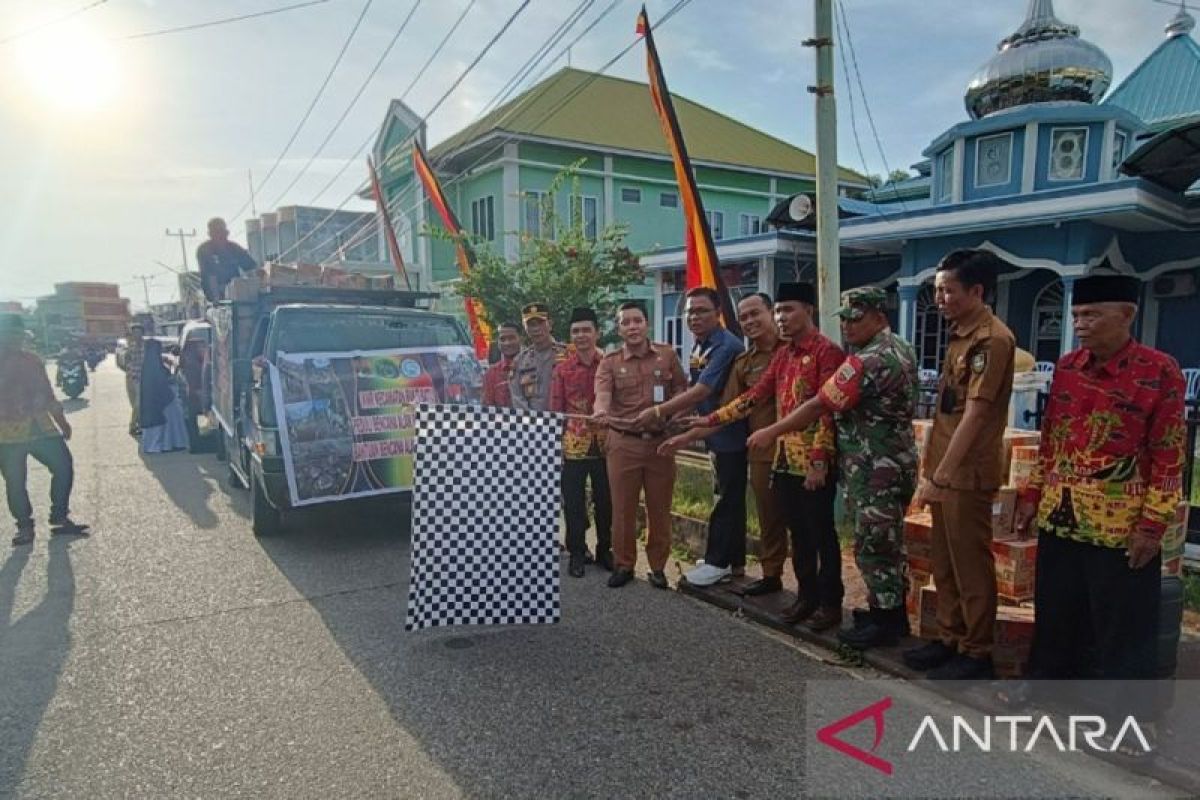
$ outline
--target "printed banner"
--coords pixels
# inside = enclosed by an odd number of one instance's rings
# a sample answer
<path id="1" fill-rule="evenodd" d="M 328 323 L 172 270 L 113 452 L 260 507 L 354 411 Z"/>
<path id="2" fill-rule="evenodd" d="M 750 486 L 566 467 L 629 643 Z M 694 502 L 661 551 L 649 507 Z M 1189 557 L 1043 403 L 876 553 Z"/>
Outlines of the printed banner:
<path id="1" fill-rule="evenodd" d="M 423 404 L 479 404 L 482 388 L 482 372 L 470 346 L 452 346 L 352 353 L 281 354 L 271 372 L 285 467 L 292 504 L 298 506 L 412 489 L 415 440 L 415 406 Z"/>

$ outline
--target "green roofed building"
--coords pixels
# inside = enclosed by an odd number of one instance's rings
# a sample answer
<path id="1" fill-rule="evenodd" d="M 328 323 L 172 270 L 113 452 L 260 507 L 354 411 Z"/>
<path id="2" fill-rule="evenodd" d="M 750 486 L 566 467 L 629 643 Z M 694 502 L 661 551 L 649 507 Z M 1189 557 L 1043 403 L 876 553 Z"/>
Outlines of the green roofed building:
<path id="1" fill-rule="evenodd" d="M 521 235 L 540 236 L 539 199 L 562 168 L 580 160 L 578 205 L 587 229 L 597 232 L 612 221 L 629 224 L 629 247 L 643 255 L 679 247 L 683 241 L 682 214 L 670 156 L 646 84 L 566 67 L 426 151 L 463 226 L 511 258 L 517 256 Z M 725 240 L 766 234 L 766 216 L 783 198 L 815 189 L 815 155 L 677 94 L 674 101 L 718 247 Z M 439 225 L 412 171 L 410 150 L 413 137 L 426 138 L 418 116 L 399 101 L 392 101 L 373 149 L 403 253 L 424 285 L 450 289 L 458 274 L 451 245 L 418 234 L 425 223 Z M 754 255 L 747 260 L 746 279 L 756 281 L 750 289 L 769 288 L 764 258 Z M 629 293 L 662 307 L 662 286 L 656 277 Z M 866 178 L 850 170 L 841 170 L 842 189 L 855 191 L 869 188 Z M 568 219 L 569 187 L 557 198 L 559 218 Z M 656 310 L 658 336 L 667 336 L 662 315 Z"/>

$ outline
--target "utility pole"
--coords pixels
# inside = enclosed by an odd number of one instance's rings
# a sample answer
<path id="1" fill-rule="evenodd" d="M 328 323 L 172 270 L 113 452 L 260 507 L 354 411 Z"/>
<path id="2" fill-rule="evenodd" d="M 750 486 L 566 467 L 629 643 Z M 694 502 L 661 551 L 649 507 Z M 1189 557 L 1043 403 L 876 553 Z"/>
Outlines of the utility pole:
<path id="1" fill-rule="evenodd" d="M 147 312 L 151 311 L 151 306 L 148 289 L 149 282 L 153 280 L 155 276 L 153 275 L 134 275 L 133 278 L 141 281 L 143 285 L 145 302 Z"/>
<path id="2" fill-rule="evenodd" d="M 255 198 L 252 169 L 248 169 L 248 181 L 250 196 L 250 201 L 252 217 L 258 217 L 255 205 Z"/>
<path id="3" fill-rule="evenodd" d="M 833 0 L 814 0 L 815 18 L 815 38 L 804 41 L 803 46 L 816 48 L 816 85 L 807 88 L 816 98 L 816 162 L 817 182 L 816 193 L 818 304 L 821 329 L 836 339 L 838 329 L 837 320 L 832 315 L 840 303 L 840 274 L 836 103 L 834 95 L 833 20 Z"/>
<path id="4" fill-rule="evenodd" d="M 197 235 L 196 230 L 192 229 L 190 232 L 186 232 L 181 228 L 177 231 L 173 232 L 168 228 L 164 234 L 169 237 L 179 237 L 183 261 L 183 269 L 185 273 L 189 271 L 185 238 L 191 238 Z"/>

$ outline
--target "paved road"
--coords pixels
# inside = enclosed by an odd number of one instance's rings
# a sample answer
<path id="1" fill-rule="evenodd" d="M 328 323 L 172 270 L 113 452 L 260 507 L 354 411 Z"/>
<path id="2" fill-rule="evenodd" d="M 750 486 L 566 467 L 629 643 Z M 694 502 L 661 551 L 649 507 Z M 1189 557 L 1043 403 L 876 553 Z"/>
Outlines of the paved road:
<path id="1" fill-rule="evenodd" d="M 223 467 L 210 457 L 178 454 L 142 458 L 125 430 L 127 410 L 120 375 L 109 361 L 72 414 L 77 465 L 76 517 L 94 525 L 93 538 L 70 541 L 40 537 L 33 546 L 0 555 L 0 796 L 111 797 L 795 797 L 804 794 L 804 681 L 837 681 L 850 688 L 857 676 L 739 619 L 640 581 L 620 591 L 607 590 L 599 573 L 564 581 L 564 621 L 555 627 L 403 632 L 408 546 L 405 521 L 386 505 L 363 514 L 334 507 L 303 529 L 274 540 L 257 540 L 250 532 L 246 495 L 225 487 Z M 1161 789 L 1094 760 L 985 761 L 964 775 L 930 775 L 929 793 L 986 795 L 1167 796 Z M 850 764 L 842 793 L 875 791 L 857 764 Z M 44 515 L 46 475 L 38 468 L 32 483 Z M 896 687 L 914 703 L 932 702 L 915 688 Z"/>

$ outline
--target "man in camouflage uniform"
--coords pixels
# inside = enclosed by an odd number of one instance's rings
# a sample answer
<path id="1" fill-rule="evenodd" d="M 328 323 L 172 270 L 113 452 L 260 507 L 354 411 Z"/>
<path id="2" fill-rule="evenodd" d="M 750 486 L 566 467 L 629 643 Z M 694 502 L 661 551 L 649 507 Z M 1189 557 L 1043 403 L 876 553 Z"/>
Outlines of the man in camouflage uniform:
<path id="1" fill-rule="evenodd" d="M 916 357 L 911 345 L 892 332 L 885 313 L 885 291 L 872 285 L 844 291 L 839 311 L 843 337 L 852 352 L 816 396 L 768 428 L 751 435 L 750 446 L 760 446 L 787 432 L 809 426 L 823 413 L 835 412 L 841 473 L 852 516 L 856 562 L 868 590 L 869 610 L 855 615 L 855 627 L 839 631 L 839 641 L 859 649 L 896 643 L 907 630 L 904 602 L 906 587 L 903 516 L 915 488 L 917 461 L 912 424 L 918 392 Z"/>

